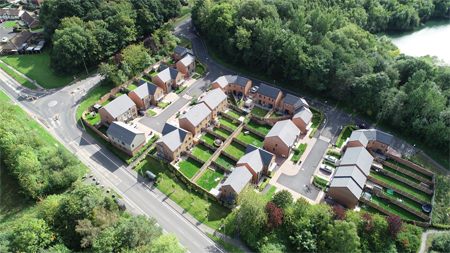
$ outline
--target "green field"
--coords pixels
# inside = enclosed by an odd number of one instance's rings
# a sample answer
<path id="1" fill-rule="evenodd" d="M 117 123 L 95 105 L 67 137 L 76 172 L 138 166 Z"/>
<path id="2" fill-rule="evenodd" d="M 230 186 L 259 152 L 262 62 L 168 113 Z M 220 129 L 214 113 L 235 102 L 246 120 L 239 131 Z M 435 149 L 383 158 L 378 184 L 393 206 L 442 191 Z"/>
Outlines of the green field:
<path id="1" fill-rule="evenodd" d="M 207 143 L 214 146 L 215 136 L 211 134 L 207 133 L 206 135 L 202 135 L 201 138 Z"/>
<path id="2" fill-rule="evenodd" d="M 256 122 L 251 120 L 247 125 L 249 127 L 265 135 L 267 135 L 270 131 L 272 127 L 269 125 L 263 125 L 259 124 Z"/>
<path id="3" fill-rule="evenodd" d="M 247 148 L 243 146 L 236 142 L 232 141 L 230 145 L 225 149 L 225 153 L 226 152 L 236 158 L 239 159 L 244 155 L 246 149 Z"/>
<path id="4" fill-rule="evenodd" d="M 202 164 L 195 160 L 191 158 L 187 158 L 189 159 L 179 162 L 178 166 L 180 167 L 180 172 L 182 172 L 187 178 L 191 179 L 197 172 L 202 166 Z"/>
<path id="5" fill-rule="evenodd" d="M 223 172 L 214 171 L 216 172 L 214 172 L 209 169 L 207 169 L 200 177 L 195 183 L 208 191 L 209 191 L 217 186 L 219 183 L 224 177 Z M 219 180 L 215 181 L 217 178 L 221 178 Z"/>
<path id="6" fill-rule="evenodd" d="M 211 157 L 214 152 L 214 151 L 207 147 L 201 144 L 197 145 L 192 149 L 192 155 L 200 159 L 205 162 Z"/>
<path id="7" fill-rule="evenodd" d="M 22 85 L 31 89 L 37 89 L 37 87 L 32 83 L 23 77 L 19 75 L 11 69 L 4 64 L 2 63 L 0 63 L 0 68 L 2 69 L 18 82 Z"/>
<path id="8" fill-rule="evenodd" d="M 39 85 L 47 89 L 58 88 L 66 85 L 73 81 L 73 75 L 67 76 L 58 76 L 53 74 L 52 70 L 50 66 L 50 50 L 46 50 L 40 54 L 24 55 L 14 56 L 0 57 L 5 63 L 9 64 L 17 70 L 31 79 L 36 81 Z M 84 71 L 80 74 L 82 75 L 85 73 Z"/>
<path id="9" fill-rule="evenodd" d="M 226 112 L 228 113 L 227 114 L 237 119 L 238 119 L 242 116 L 244 116 L 244 115 L 238 112 L 237 112 L 230 110 Z"/>
<path id="10" fill-rule="evenodd" d="M 237 139 L 238 139 L 248 144 L 250 144 L 257 147 L 262 147 L 264 144 L 264 138 L 261 137 L 251 132 L 247 135 L 244 134 L 245 129 L 237 135 Z"/>
<path id="11" fill-rule="evenodd" d="M 222 154 L 221 154 L 216 158 L 215 162 L 219 164 L 228 169 L 235 168 L 236 166 L 236 162 L 230 158 Z"/>
<path id="12" fill-rule="evenodd" d="M 265 117 L 269 111 L 256 106 L 254 106 L 254 107 L 251 111 L 251 113 L 257 116 L 261 117 Z"/>
<path id="13" fill-rule="evenodd" d="M 231 134 L 232 133 L 224 129 L 219 127 L 220 128 L 216 128 L 216 126 L 213 130 L 213 132 L 214 132 L 226 138 L 228 138 Z"/>
<path id="14" fill-rule="evenodd" d="M 220 124 L 224 125 L 234 130 L 236 130 L 238 127 L 240 125 L 238 121 L 234 121 L 230 119 L 225 117 L 223 117 L 219 118 L 219 120 Z"/>

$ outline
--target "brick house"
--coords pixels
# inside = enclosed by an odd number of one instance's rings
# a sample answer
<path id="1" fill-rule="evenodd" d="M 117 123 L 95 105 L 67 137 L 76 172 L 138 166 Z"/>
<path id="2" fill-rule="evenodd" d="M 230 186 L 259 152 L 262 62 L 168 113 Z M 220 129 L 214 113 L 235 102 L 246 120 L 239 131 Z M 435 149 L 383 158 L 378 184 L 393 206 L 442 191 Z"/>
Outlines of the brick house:
<path id="1" fill-rule="evenodd" d="M 27 46 L 27 42 L 33 35 L 34 34 L 27 30 L 24 30 L 19 33 L 6 44 L 4 45 L 2 49 L 4 53 L 17 53 L 17 52 L 21 46 L 25 44 L 25 46 Z"/>
<path id="2" fill-rule="evenodd" d="M 246 166 L 239 166 L 234 170 L 224 183 L 221 188 L 221 194 L 220 199 L 229 205 L 233 205 L 235 201 L 237 196 L 244 188 L 248 186 L 250 182 L 253 177 L 251 173 Z"/>
<path id="3" fill-rule="evenodd" d="M 34 29 L 40 27 L 41 25 L 38 19 L 38 17 L 37 15 L 33 13 L 31 14 L 25 11 L 21 17 L 22 21 L 24 21 L 30 29 Z"/>
<path id="4" fill-rule="evenodd" d="M 347 207 L 352 209 L 356 206 L 364 188 L 367 180 L 366 176 L 355 166 L 343 166 L 337 168 L 334 177 L 331 182 L 327 197 Z"/>
<path id="5" fill-rule="evenodd" d="M 301 134 L 306 134 L 310 128 L 312 124 L 311 119 L 312 121 L 313 114 L 310 110 L 309 107 L 303 106 L 302 106 L 295 111 L 295 115 L 293 116 L 292 121 L 298 128 L 301 132 Z"/>
<path id="6" fill-rule="evenodd" d="M 257 103 L 262 106 L 270 108 L 277 107 L 279 106 L 282 96 L 282 91 L 278 89 L 264 84 L 260 84 L 260 86 L 254 97 L 253 101 Z"/>
<path id="7" fill-rule="evenodd" d="M 294 123 L 290 120 L 283 120 L 277 122 L 269 132 L 266 136 L 264 142 L 264 149 L 277 155 L 287 158 L 289 155 L 292 149 L 296 143 L 300 135 L 300 131 Z"/>
<path id="8" fill-rule="evenodd" d="M 187 77 L 191 77 L 193 74 L 195 70 L 195 59 L 192 55 L 188 54 L 182 58 L 182 59 L 177 62 L 176 63 L 176 68 L 181 72 Z"/>
<path id="9" fill-rule="evenodd" d="M 191 108 L 186 114 L 182 115 L 179 119 L 179 126 L 184 129 L 190 132 L 195 136 L 199 135 L 201 133 L 201 129 L 208 127 L 211 121 L 211 115 L 212 111 L 209 109 L 205 103 L 200 103 Z"/>
<path id="10" fill-rule="evenodd" d="M 163 89 L 151 83 L 147 82 L 143 80 L 140 80 L 136 89 L 132 91 L 128 94 L 129 98 L 133 101 L 140 110 L 144 110 L 148 109 L 152 105 L 157 105 L 162 98 L 164 97 L 164 94 Z"/>
<path id="11" fill-rule="evenodd" d="M 345 148 L 352 147 L 365 147 L 371 149 L 374 153 L 385 154 L 388 150 L 393 140 L 393 136 L 391 135 L 375 129 L 362 129 L 360 130 L 353 131 L 351 135 Z"/>
<path id="12" fill-rule="evenodd" d="M 165 94 L 166 94 L 170 92 L 175 89 L 179 88 L 184 82 L 184 75 L 178 70 L 162 65 L 160 70 L 161 70 L 158 74 L 152 77 L 152 83 L 162 88 Z"/>
<path id="13" fill-rule="evenodd" d="M 248 145 L 244 154 L 239 160 L 236 165 L 237 167 L 241 166 L 245 166 L 249 170 L 252 175 L 252 181 L 255 185 L 260 181 L 263 175 L 268 175 L 272 172 L 276 165 L 276 163 L 274 163 L 276 156 L 270 152 L 264 150 L 256 147 L 252 145 Z"/>
<path id="14" fill-rule="evenodd" d="M 107 131 L 107 135 L 109 139 L 111 144 L 119 149 L 132 156 L 136 155 L 139 150 L 144 146 L 146 142 L 145 133 L 142 132 L 122 122 L 115 121 L 111 123 L 111 124 Z"/>
<path id="15" fill-rule="evenodd" d="M 223 92 L 219 89 L 215 89 L 217 90 L 212 90 L 208 92 L 205 96 L 198 101 L 198 103 L 204 103 L 211 111 L 211 119 L 216 118 L 218 113 L 223 111 L 227 104 L 227 97 L 224 92 Z"/>
<path id="16" fill-rule="evenodd" d="M 122 95 L 103 107 L 99 109 L 99 113 L 101 118 L 101 121 L 105 124 L 110 125 L 114 121 L 127 122 L 137 117 L 137 108 L 135 103 L 126 95 Z"/>
<path id="17" fill-rule="evenodd" d="M 176 47 L 172 55 L 172 57 L 174 61 L 178 61 L 182 59 L 188 55 L 194 56 L 193 51 L 189 49 L 183 47 L 177 46 Z"/>
<path id="18" fill-rule="evenodd" d="M 290 94 L 287 94 L 285 98 L 282 101 L 280 108 L 280 112 L 281 112 L 287 115 L 293 115 L 297 113 L 296 111 L 302 107 L 303 106 L 307 108 L 309 108 L 309 104 L 307 103 L 305 99 L 294 96 Z"/>
<path id="19" fill-rule="evenodd" d="M 162 131 L 163 137 L 156 141 L 156 145 L 158 154 L 159 155 L 169 161 L 180 158 L 182 152 L 186 151 L 192 147 L 193 143 L 193 138 L 192 133 L 185 130 L 166 123 Z"/>
<path id="20" fill-rule="evenodd" d="M 212 83 L 211 87 L 214 91 L 214 89 L 219 89 L 226 93 L 226 94 L 230 94 L 232 91 L 234 95 L 240 96 L 247 95 L 251 88 L 252 84 L 251 80 L 248 79 L 241 76 L 233 75 L 226 75 L 218 78 Z"/>

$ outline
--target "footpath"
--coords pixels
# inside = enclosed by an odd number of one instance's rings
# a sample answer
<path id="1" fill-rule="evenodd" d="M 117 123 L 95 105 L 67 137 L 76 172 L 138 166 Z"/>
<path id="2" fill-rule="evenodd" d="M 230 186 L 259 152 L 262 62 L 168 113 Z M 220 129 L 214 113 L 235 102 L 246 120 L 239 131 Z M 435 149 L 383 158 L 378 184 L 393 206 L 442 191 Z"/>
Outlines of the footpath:
<path id="1" fill-rule="evenodd" d="M 45 88 L 41 86 L 36 82 L 33 80 L 29 78 L 25 75 L 21 73 L 9 65 L 4 62 L 5 61 L 0 60 L 0 62 L 4 64 L 6 66 L 12 70 L 17 74 L 21 76 L 33 84 L 41 90 L 45 90 Z"/>

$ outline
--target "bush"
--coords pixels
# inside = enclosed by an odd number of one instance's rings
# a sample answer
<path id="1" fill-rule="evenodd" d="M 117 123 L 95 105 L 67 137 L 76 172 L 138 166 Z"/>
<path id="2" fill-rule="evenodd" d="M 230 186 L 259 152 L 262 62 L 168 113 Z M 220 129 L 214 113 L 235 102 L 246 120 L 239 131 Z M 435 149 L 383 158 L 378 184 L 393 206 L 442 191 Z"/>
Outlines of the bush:
<path id="1" fill-rule="evenodd" d="M 147 143 L 141 150 L 139 150 L 137 154 L 131 158 L 125 161 L 128 164 L 130 164 L 136 159 L 146 150 L 155 142 L 159 137 L 156 133 Z"/>
<path id="2" fill-rule="evenodd" d="M 317 186 L 318 187 L 323 188 L 321 189 L 325 190 L 327 186 L 327 184 L 330 182 L 326 180 L 319 177 L 315 175 L 312 177 L 314 177 L 313 180 L 313 184 Z"/>
<path id="3" fill-rule="evenodd" d="M 313 113 L 315 112 L 321 115 L 319 117 L 319 122 L 315 128 L 313 129 L 309 135 L 310 138 L 312 138 L 314 134 L 317 130 L 318 128 L 321 124 L 324 118 L 324 114 L 319 110 L 316 108 L 310 106 L 309 108 Z M 315 117 L 314 115 L 313 118 Z"/>
<path id="4" fill-rule="evenodd" d="M 192 106 L 196 104 L 197 104 L 198 98 L 194 98 L 191 102 L 190 105 Z"/>
<path id="5" fill-rule="evenodd" d="M 265 187 L 266 187 L 270 180 L 269 180 L 266 178 L 265 178 L 263 183 L 258 187 L 259 191 L 263 191 Z"/>
<path id="6" fill-rule="evenodd" d="M 450 233 L 446 232 L 448 233 L 443 233 L 438 235 L 433 239 L 431 248 L 433 251 L 442 252 L 450 252 Z"/>
<path id="7" fill-rule="evenodd" d="M 328 155 L 333 156 L 339 159 L 341 159 L 341 155 L 340 153 L 335 151 L 329 150 L 327 153 Z"/>
<path id="8" fill-rule="evenodd" d="M 187 87 L 185 84 L 184 86 L 183 86 L 175 91 L 176 94 L 178 94 L 185 90 Z"/>

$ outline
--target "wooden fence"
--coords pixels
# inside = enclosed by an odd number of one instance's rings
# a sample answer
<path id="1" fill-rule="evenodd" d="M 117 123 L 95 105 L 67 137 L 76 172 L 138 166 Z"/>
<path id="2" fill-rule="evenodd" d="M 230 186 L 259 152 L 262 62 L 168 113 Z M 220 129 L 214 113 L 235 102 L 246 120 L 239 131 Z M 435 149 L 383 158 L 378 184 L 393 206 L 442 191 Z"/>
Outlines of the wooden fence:
<path id="1" fill-rule="evenodd" d="M 374 159 L 378 162 L 379 162 L 384 165 L 411 177 L 416 179 L 429 185 L 432 186 L 434 185 L 432 181 L 426 179 L 414 173 L 397 166 L 391 163 L 385 161 L 379 158 Z"/>
<path id="2" fill-rule="evenodd" d="M 110 141 L 108 137 L 106 136 L 101 132 L 94 126 L 93 126 L 88 122 L 83 118 L 85 117 L 81 117 L 81 118 L 83 122 L 84 126 L 86 126 L 91 129 L 95 132 L 103 139 L 109 143 Z"/>
<path id="3" fill-rule="evenodd" d="M 213 135 L 217 138 L 223 140 L 221 141 L 225 141 L 227 138 L 218 134 L 211 130 L 207 128 L 205 128 L 201 129 L 208 133 Z"/>
<path id="4" fill-rule="evenodd" d="M 225 167 L 214 161 L 211 161 L 211 164 L 228 173 L 231 173 L 232 171 Z"/>
<path id="5" fill-rule="evenodd" d="M 429 176 L 433 178 L 435 174 L 434 173 L 423 168 L 413 163 L 398 157 L 387 154 L 388 157 L 393 160 L 410 168 L 424 174 Z"/>
<path id="6" fill-rule="evenodd" d="M 222 112 L 221 111 L 221 116 L 229 119 L 233 121 L 235 120 L 236 121 L 240 123 L 241 123 L 243 122 L 239 120 L 232 116 L 227 114 L 228 113 Z"/>
<path id="7" fill-rule="evenodd" d="M 428 194 L 432 195 L 433 193 L 433 191 L 418 184 L 411 182 L 411 181 L 383 169 L 381 170 L 388 176 L 393 178 L 410 186 L 414 188 L 422 191 Z"/>
<path id="8" fill-rule="evenodd" d="M 426 221 L 427 221 L 431 218 L 427 215 L 423 214 L 423 213 L 416 210 L 404 204 L 400 201 L 381 192 L 382 198 L 385 198 L 390 200 L 390 202 L 391 202 L 410 212 L 419 217 L 425 220 Z"/>
<path id="9" fill-rule="evenodd" d="M 205 164 L 205 161 L 202 160 L 197 157 L 195 157 L 192 153 L 192 151 L 186 151 L 186 155 L 189 157 L 202 164 Z"/>
<path id="10" fill-rule="evenodd" d="M 233 141 L 234 141 L 245 147 L 246 147 L 250 144 L 244 142 L 240 140 L 236 137 L 233 137 Z"/>
<path id="11" fill-rule="evenodd" d="M 399 193 L 400 194 L 411 199 L 423 205 L 424 204 L 430 204 L 423 200 L 414 196 L 414 195 L 408 193 L 393 186 L 375 178 L 369 175 L 367 178 L 367 179 L 383 186 L 384 187 L 392 190 Z"/>
<path id="12" fill-rule="evenodd" d="M 254 129 L 249 127 L 246 125 L 244 125 L 244 129 L 253 133 L 263 138 L 267 137 L 266 136 L 265 134 L 261 133 L 258 131 Z"/>

